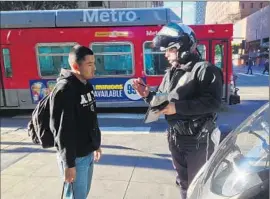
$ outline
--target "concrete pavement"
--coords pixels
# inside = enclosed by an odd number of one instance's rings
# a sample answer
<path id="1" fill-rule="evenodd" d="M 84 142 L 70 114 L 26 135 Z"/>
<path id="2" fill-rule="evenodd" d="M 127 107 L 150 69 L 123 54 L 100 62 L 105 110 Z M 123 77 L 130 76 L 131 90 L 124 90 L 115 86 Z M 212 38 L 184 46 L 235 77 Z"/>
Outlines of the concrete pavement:
<path id="1" fill-rule="evenodd" d="M 163 133 L 119 134 L 116 130 L 115 133 L 103 135 L 102 140 L 103 156 L 100 162 L 95 165 L 92 190 L 88 198 L 105 199 L 168 199 L 179 198 L 179 192 L 178 188 L 175 184 L 175 175 L 171 162 L 171 157 L 167 146 L 166 135 Z M 39 146 L 33 145 L 27 135 L 25 129 L 18 128 L 17 131 L 11 131 L 1 134 L 1 199 L 15 199 L 19 198 L 32 199 L 55 199 L 60 198 L 62 183 L 60 178 L 55 155 L 55 150 L 43 150 Z M 266 102 L 264 101 L 245 101 L 240 105 L 230 106 L 226 112 L 221 112 L 217 123 L 230 124 L 233 128 L 241 122 L 252 112 Z"/>
<path id="2" fill-rule="evenodd" d="M 167 148 L 166 138 L 165 134 L 142 134 L 140 135 L 105 135 L 102 140 L 103 156 L 100 162 L 95 165 L 92 189 L 91 193 L 88 198 L 107 199 L 115 199 L 160 198 L 178 198 L 179 195 L 178 190 L 174 183 L 175 179 L 175 173 L 171 164 L 169 152 Z M 38 146 L 32 145 L 23 129 L 17 131 L 2 135 L 1 140 L 1 165 L 5 160 L 5 156 L 14 156 L 14 161 L 18 153 L 26 153 L 21 159 L 18 159 L 6 168 L 2 168 L 1 175 L 1 199 L 16 199 L 18 198 L 37 199 L 45 198 L 48 199 L 60 198 L 61 188 L 62 184 L 56 162 L 55 150 L 42 150 Z"/>
<path id="3" fill-rule="evenodd" d="M 258 66 L 253 66 L 253 75 L 249 74 L 246 74 L 247 68 L 248 67 L 242 66 L 237 66 L 239 67 L 234 67 L 234 72 L 238 77 L 236 81 L 236 84 L 239 89 L 239 90 L 238 94 L 241 96 L 241 100 L 269 100 L 269 75 L 267 74 L 262 74 L 263 68 L 264 67 Z"/>

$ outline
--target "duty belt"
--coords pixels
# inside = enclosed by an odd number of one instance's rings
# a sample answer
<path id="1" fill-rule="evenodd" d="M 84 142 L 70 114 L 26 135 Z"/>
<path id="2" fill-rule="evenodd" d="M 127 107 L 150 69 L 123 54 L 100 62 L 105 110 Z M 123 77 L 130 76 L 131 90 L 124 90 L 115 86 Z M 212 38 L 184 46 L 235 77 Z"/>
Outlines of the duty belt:
<path id="1" fill-rule="evenodd" d="M 198 139 L 205 136 L 203 135 L 207 133 L 212 131 L 215 127 L 215 117 L 201 117 L 201 118 L 190 120 L 181 120 L 177 121 L 174 125 L 170 126 L 170 127 L 169 131 L 174 134 L 181 136 L 196 136 L 197 140 Z"/>
<path id="2" fill-rule="evenodd" d="M 169 128 L 170 137 L 175 143 L 175 145 L 177 141 L 177 137 L 182 136 L 194 136 L 197 141 L 197 149 L 199 148 L 199 144 L 200 140 L 206 137 L 207 139 L 207 147 L 206 152 L 207 150 L 206 160 L 208 160 L 208 152 L 210 135 L 216 127 L 216 122 L 215 124 L 216 116 L 215 114 L 213 118 L 213 116 L 207 117 L 202 117 L 197 119 L 184 121 L 183 120 L 177 121 L 174 125 Z"/>

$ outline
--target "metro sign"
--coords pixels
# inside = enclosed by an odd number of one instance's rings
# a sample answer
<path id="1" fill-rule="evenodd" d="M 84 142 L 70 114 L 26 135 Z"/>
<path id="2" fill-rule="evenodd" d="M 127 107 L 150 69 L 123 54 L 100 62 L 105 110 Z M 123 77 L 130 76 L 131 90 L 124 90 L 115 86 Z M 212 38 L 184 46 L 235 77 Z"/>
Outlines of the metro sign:
<path id="1" fill-rule="evenodd" d="M 116 10 L 105 11 L 93 10 L 95 11 L 84 10 L 83 13 L 83 22 L 87 23 L 100 22 L 126 22 L 124 21 L 132 22 L 136 20 L 138 18 L 136 12 L 132 11 L 114 11 Z"/>

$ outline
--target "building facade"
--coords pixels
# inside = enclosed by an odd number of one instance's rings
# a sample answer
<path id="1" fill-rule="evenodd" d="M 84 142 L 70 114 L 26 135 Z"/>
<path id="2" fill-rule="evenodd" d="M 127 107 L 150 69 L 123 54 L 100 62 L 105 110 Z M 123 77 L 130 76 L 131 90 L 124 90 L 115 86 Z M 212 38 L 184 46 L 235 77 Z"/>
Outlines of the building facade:
<path id="1" fill-rule="evenodd" d="M 195 24 L 205 24 L 205 20 L 206 8 L 207 2 L 205 1 L 197 1 L 195 5 Z"/>
<path id="2" fill-rule="evenodd" d="M 270 3 L 269 1 L 246 1 L 232 2 L 226 1 L 228 2 L 207 2 L 206 7 L 206 12 L 205 23 L 208 24 L 217 24 L 215 23 L 221 24 L 230 23 L 234 23 L 252 14 L 265 7 L 269 5 Z"/>
<path id="3" fill-rule="evenodd" d="M 267 6 L 270 5 L 270 2 L 268 1 L 253 1 L 255 2 L 249 1 L 251 2 L 247 1 L 243 1 L 239 3 L 240 10 L 241 16 L 242 19 L 250 15 Z"/>
<path id="4" fill-rule="evenodd" d="M 263 61 L 263 58 L 257 58 L 268 53 L 269 57 L 269 41 L 270 31 L 269 27 L 270 21 L 270 5 L 269 5 L 239 21 L 234 24 L 234 39 L 233 43 L 236 45 L 240 45 L 240 49 L 239 54 L 244 60 L 250 57 L 257 60 L 257 65 L 260 65 L 261 61 Z M 241 63 L 244 64 L 243 60 Z"/>
<path id="5" fill-rule="evenodd" d="M 270 21 L 270 5 L 245 18 L 246 22 L 246 39 L 245 37 L 246 43 L 246 50 L 251 51 L 255 51 L 262 50 L 261 47 L 266 46 L 268 45 L 268 49 L 269 49 L 269 45 L 270 27 L 269 29 Z"/>
<path id="6" fill-rule="evenodd" d="M 79 9 L 96 8 L 141 8 L 158 7 L 163 7 L 163 1 L 78 1 L 78 7 Z"/>

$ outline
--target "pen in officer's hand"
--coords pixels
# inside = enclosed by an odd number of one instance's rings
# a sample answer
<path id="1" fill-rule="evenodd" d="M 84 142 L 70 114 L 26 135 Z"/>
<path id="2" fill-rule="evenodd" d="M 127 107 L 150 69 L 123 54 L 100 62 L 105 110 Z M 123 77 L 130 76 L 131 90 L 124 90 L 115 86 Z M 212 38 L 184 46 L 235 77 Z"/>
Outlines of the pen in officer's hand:
<path id="1" fill-rule="evenodd" d="M 146 87 L 146 85 L 139 82 L 137 83 L 141 85 L 145 87 Z"/>

